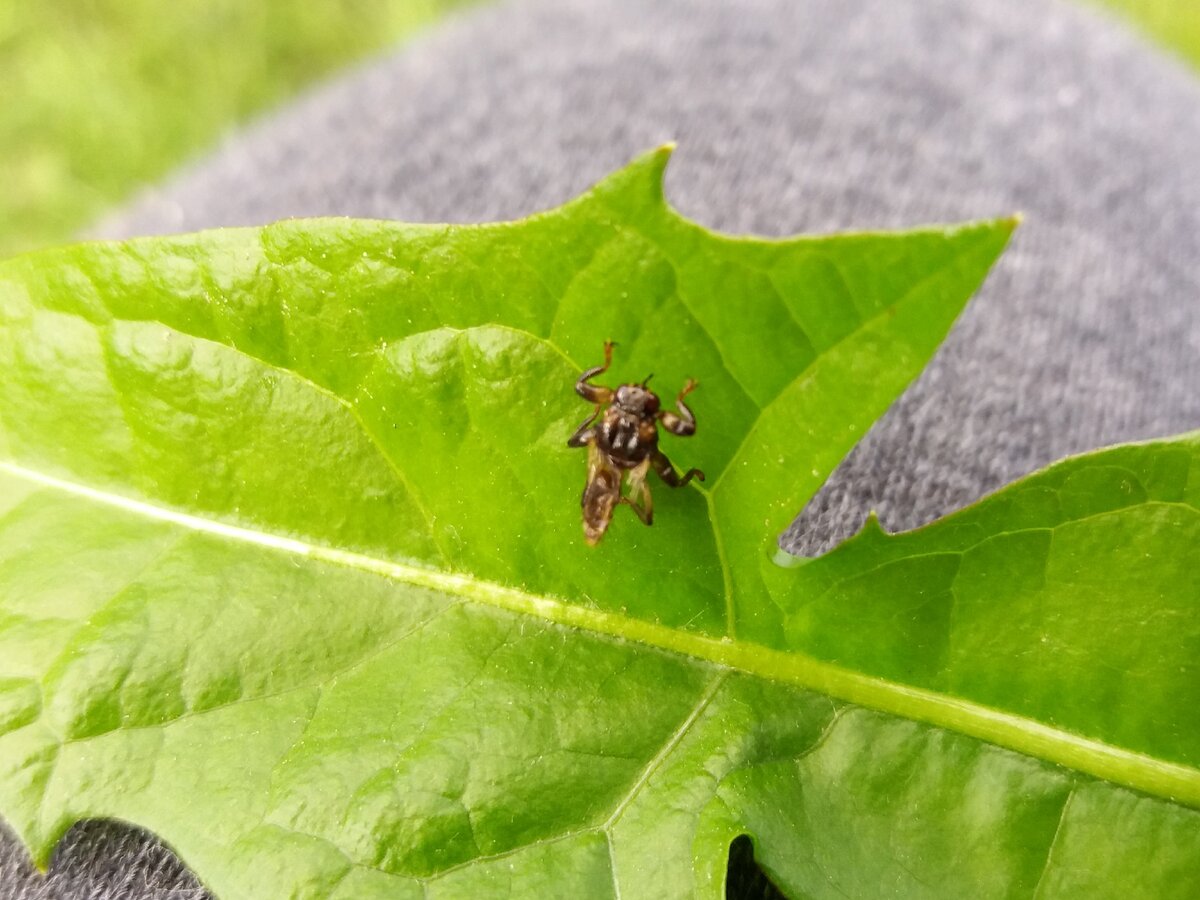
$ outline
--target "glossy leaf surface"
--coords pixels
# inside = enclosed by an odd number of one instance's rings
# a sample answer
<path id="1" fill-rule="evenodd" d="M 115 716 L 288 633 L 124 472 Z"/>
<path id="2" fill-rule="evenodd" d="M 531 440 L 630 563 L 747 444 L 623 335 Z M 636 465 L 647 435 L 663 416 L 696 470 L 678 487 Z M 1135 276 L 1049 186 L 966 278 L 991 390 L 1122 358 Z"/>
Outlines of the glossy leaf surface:
<path id="1" fill-rule="evenodd" d="M 720 237 L 678 217 L 661 200 L 662 150 L 638 161 L 566 207 L 516 223 L 456 228 L 353 221 L 319 221 L 37 253 L 0 266 L 0 809 L 42 862 L 73 820 L 108 815 L 151 827 L 222 897 L 722 896 L 729 842 L 747 832 L 770 876 L 792 896 L 1090 896 L 1125 879 L 1128 895 L 1173 896 L 1200 867 L 1197 683 L 1197 438 L 1191 437 L 1072 459 L 926 530 L 888 538 L 872 528 L 826 557 L 785 570 L 774 562 L 774 537 L 927 360 L 1006 242 L 1011 221 L 906 233 L 765 241 Z M 622 508 L 598 549 L 583 545 L 578 506 L 585 459 L 564 441 L 589 410 L 570 389 L 609 336 L 620 343 L 609 383 L 654 377 L 665 402 L 691 376 L 699 434 L 662 443 L 677 465 L 708 472 L 700 490 L 655 488 L 656 524 L 647 530 Z"/>

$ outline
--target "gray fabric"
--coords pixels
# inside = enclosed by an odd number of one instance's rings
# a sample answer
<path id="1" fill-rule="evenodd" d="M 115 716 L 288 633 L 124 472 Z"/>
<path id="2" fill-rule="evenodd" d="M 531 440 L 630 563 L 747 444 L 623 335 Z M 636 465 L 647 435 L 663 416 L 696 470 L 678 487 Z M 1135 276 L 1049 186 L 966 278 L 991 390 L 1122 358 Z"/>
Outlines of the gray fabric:
<path id="1" fill-rule="evenodd" d="M 150 835 L 137 829 L 113 822 L 91 821 L 76 824 L 57 847 L 48 877 L 42 878 L 33 868 L 26 853 L 7 829 L 0 825 L 0 900 L 206 900 L 209 896 L 173 853 Z"/>
<path id="2" fill-rule="evenodd" d="M 1164 435 L 1200 426 L 1200 81 L 1114 24 L 1084 9 L 1040 0 L 758 0 L 740 3 L 541 0 L 486 8 L 431 33 L 409 49 L 353 73 L 232 139 L 206 160 L 97 227 L 107 237 L 261 222 L 292 215 L 340 214 L 434 221 L 475 221 L 517 216 L 564 201 L 641 151 L 672 138 L 680 144 L 667 178 L 667 194 L 683 212 L 714 228 L 767 234 L 895 227 L 1024 211 L 1027 218 L 1008 254 L 923 377 L 869 434 L 801 517 L 787 540 L 811 553 L 852 532 L 872 506 L 891 529 L 921 524 L 1062 455 L 1116 441 Z M 108 830 L 114 840 L 85 846 L 73 831 L 59 854 L 85 876 L 60 897 L 168 897 L 169 888 L 124 887 L 122 870 L 161 870 L 134 832 Z M 0 847 L 1 898 L 43 896 L 14 866 L 14 850 Z"/>

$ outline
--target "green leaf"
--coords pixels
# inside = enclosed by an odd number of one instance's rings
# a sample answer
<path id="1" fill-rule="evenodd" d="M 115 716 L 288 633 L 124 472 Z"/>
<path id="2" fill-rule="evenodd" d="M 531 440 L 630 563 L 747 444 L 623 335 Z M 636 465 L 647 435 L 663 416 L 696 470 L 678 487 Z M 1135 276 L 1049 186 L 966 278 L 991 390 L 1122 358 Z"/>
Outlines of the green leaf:
<path id="1" fill-rule="evenodd" d="M 1091 0 L 1091 2 L 1110 8 L 1128 21 L 1145 35 L 1172 51 L 1200 72 L 1200 8 L 1187 0 Z"/>
<path id="2" fill-rule="evenodd" d="M 107 208 L 214 145 L 237 124 L 278 105 L 328 74 L 393 46 L 472 0 L 343 0 L 303 5 L 285 0 L 209 0 L 203 4 L 161 3 L 156 0 L 51 0 L 45 3 L 6 2 L 0 2 L 0 82 L 4 87 L 0 116 L 0 168 L 7 184 L 0 194 L 0 257 L 65 239 L 105 213 Z"/>
<path id="3" fill-rule="evenodd" d="M 720 237 L 678 217 L 661 199 L 665 149 L 639 160 L 566 207 L 516 223 L 452 228 L 335 219 L 49 251 L 0 264 L 0 812 L 42 862 L 78 817 L 120 817 L 157 831 L 221 897 L 722 897 L 730 841 L 752 834 L 758 859 L 788 896 L 1091 896 L 1116 884 L 1130 896 L 1181 896 L 1200 865 L 1200 776 L 1197 771 L 1197 436 L 1072 459 L 928 529 L 888 538 L 874 527 L 821 559 L 781 569 L 774 539 L 863 432 L 923 366 L 1009 237 L 1011 220 L 905 233 L 769 241 Z M 678 492 L 655 486 L 656 524 L 648 529 L 622 509 L 599 548 L 583 544 L 577 501 L 586 463 L 564 440 L 589 410 L 571 390 L 609 337 L 619 341 L 611 382 L 654 376 L 665 401 L 692 376 L 698 435 L 662 441 L 677 466 L 704 468 L 708 482 Z"/>

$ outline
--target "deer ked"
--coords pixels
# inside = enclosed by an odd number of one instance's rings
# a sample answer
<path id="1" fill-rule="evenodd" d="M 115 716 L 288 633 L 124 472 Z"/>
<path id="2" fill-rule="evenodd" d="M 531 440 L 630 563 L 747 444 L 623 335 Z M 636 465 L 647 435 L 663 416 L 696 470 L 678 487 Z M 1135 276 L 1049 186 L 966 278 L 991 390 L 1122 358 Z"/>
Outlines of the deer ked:
<path id="1" fill-rule="evenodd" d="M 704 481 L 704 473 L 694 468 L 680 476 L 668 458 L 658 447 L 658 425 L 677 436 L 692 436 L 697 428 L 694 416 L 683 399 L 698 385 L 690 378 L 676 397 L 676 411 L 662 411 L 659 397 L 648 388 L 650 375 L 640 384 L 624 384 L 615 389 L 590 383 L 592 379 L 607 371 L 611 363 L 613 341 L 604 344 L 604 364 L 585 370 L 576 382 L 575 390 L 582 398 L 596 405 L 595 409 L 568 440 L 569 447 L 589 447 L 588 474 L 581 501 L 585 537 L 589 545 L 596 545 L 605 533 L 618 503 L 629 505 L 645 525 L 651 525 L 653 520 L 652 498 L 646 480 L 651 467 L 670 487 L 682 487 L 695 478 Z"/>

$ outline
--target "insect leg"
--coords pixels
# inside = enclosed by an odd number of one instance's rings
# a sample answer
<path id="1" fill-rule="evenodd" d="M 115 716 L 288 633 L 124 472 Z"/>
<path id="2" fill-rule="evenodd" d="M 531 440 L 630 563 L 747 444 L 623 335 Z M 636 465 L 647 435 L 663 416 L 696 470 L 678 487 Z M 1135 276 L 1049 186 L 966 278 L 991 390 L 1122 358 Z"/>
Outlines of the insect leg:
<path id="1" fill-rule="evenodd" d="M 690 469 L 680 478 L 667 456 L 657 449 L 651 457 L 655 470 L 665 483 L 672 487 L 678 488 L 688 484 L 694 477 L 701 481 L 705 480 L 704 472 L 695 468 Z"/>
<path id="2" fill-rule="evenodd" d="M 606 341 L 604 347 L 605 361 L 603 365 L 590 368 L 581 374 L 575 385 L 576 392 L 583 398 L 598 405 L 606 405 L 611 403 L 614 393 L 612 389 L 603 386 L 587 383 L 593 378 L 605 372 L 611 364 L 612 348 L 616 345 L 611 341 Z"/>
<path id="3" fill-rule="evenodd" d="M 696 382 L 690 378 L 676 398 L 678 413 L 662 411 L 658 414 L 658 418 L 665 429 L 679 436 L 689 436 L 694 434 L 696 429 L 695 417 L 690 409 L 684 402 L 684 397 L 698 386 Z"/>
<path id="4" fill-rule="evenodd" d="M 592 425 L 600 413 L 600 409 L 598 406 L 589 417 L 585 419 L 573 434 L 568 438 L 567 447 L 581 447 L 589 443 L 589 439 Z"/>

